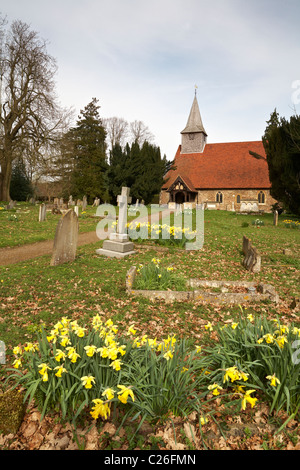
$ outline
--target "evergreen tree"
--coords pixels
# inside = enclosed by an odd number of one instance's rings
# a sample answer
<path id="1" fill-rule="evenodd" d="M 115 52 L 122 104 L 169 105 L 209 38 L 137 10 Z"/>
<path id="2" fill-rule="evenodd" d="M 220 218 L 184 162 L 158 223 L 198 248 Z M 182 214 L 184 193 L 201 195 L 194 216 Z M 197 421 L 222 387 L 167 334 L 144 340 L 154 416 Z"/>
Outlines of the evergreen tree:
<path id="1" fill-rule="evenodd" d="M 165 155 L 162 160 L 161 155 L 160 148 L 145 141 L 141 147 L 136 139 L 131 146 L 127 143 L 124 150 L 118 144 L 114 146 L 110 154 L 110 165 L 108 173 L 110 193 L 114 201 L 121 190 L 122 186 L 130 187 L 130 193 L 134 201 L 135 199 L 144 200 L 147 205 L 152 202 L 154 196 L 159 194 L 163 183 L 163 178 L 169 164 Z"/>
<path id="2" fill-rule="evenodd" d="M 86 195 L 90 201 L 97 196 L 104 200 L 108 200 L 108 189 L 106 179 L 106 174 L 108 167 L 106 159 L 106 143 L 105 145 L 106 132 L 103 126 L 100 118 L 98 109 L 100 108 L 97 104 L 98 100 L 94 97 L 91 102 L 81 111 L 81 115 L 79 115 L 76 127 L 70 130 L 70 137 L 73 143 L 74 154 L 73 157 L 73 171 L 71 177 L 71 194 L 76 197 L 82 197 Z"/>
<path id="3" fill-rule="evenodd" d="M 267 158 L 269 170 L 269 175 L 271 183 L 271 195 L 278 201 L 283 203 L 285 209 L 296 214 L 300 215 L 300 116 L 292 116 L 288 122 L 285 118 L 280 118 L 276 110 L 271 115 L 263 138 L 263 142 Z"/>
<path id="4" fill-rule="evenodd" d="M 10 195 L 12 200 L 22 201 L 26 201 L 27 198 L 33 196 L 33 190 L 31 182 L 26 172 L 26 168 L 24 163 L 22 159 L 18 159 L 14 164 L 12 171 L 10 186 Z"/>

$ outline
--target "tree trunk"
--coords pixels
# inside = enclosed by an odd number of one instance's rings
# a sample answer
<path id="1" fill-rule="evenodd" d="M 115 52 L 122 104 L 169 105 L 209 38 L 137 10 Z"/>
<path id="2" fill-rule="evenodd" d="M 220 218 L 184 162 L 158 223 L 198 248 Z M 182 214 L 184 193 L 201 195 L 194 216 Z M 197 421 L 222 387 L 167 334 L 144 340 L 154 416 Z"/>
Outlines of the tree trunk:
<path id="1" fill-rule="evenodd" d="M 12 164 L 11 159 L 7 159 L 9 160 L 1 164 L 0 183 L 0 201 L 5 201 L 9 202 L 10 200 L 10 184 L 12 172 Z"/>

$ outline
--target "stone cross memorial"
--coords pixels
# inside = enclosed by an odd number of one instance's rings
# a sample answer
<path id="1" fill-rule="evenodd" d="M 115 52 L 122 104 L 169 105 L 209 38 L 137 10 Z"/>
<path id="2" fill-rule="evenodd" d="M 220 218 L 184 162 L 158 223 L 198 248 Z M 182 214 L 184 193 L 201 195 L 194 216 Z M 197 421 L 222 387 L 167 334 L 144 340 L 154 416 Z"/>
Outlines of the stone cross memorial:
<path id="1" fill-rule="evenodd" d="M 75 260 L 77 247 L 78 237 L 78 233 L 79 227 L 78 218 L 73 209 L 69 209 L 62 217 L 59 222 L 57 226 L 55 237 L 54 241 L 53 252 L 50 264 L 52 266 L 56 266 L 62 264 L 66 262 L 71 262 Z"/>
<path id="2" fill-rule="evenodd" d="M 102 249 L 95 250 L 97 254 L 104 255 L 108 257 L 115 257 L 122 258 L 136 253 L 134 250 L 134 244 L 129 241 L 129 237 L 126 230 L 127 220 L 127 206 L 131 201 L 131 197 L 129 197 L 130 189 L 124 186 L 122 189 L 121 195 L 119 195 L 117 199 L 119 208 L 119 213 L 117 226 L 117 230 L 115 233 L 111 233 L 109 240 L 104 240 Z"/>

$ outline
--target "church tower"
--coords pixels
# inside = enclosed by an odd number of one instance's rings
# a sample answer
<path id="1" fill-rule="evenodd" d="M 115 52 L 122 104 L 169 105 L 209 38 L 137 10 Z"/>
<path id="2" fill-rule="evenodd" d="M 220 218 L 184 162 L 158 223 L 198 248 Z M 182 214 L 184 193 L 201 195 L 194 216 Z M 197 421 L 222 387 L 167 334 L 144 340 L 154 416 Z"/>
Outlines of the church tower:
<path id="1" fill-rule="evenodd" d="M 196 93 L 196 90 L 194 99 L 188 120 L 185 129 L 181 133 L 182 136 L 181 141 L 181 154 L 202 153 L 206 144 L 207 136 L 205 129 L 204 129 L 199 109 Z"/>

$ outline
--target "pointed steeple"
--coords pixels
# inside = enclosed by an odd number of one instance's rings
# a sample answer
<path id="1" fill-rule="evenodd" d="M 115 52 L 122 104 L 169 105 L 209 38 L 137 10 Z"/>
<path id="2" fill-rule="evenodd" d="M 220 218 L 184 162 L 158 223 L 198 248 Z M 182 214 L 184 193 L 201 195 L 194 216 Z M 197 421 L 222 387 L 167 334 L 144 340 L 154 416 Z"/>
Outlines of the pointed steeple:
<path id="1" fill-rule="evenodd" d="M 181 153 L 199 153 L 203 152 L 206 141 L 207 134 L 204 128 L 202 121 L 198 103 L 196 94 L 195 90 L 195 95 L 186 126 L 182 132 L 182 146 Z"/>

